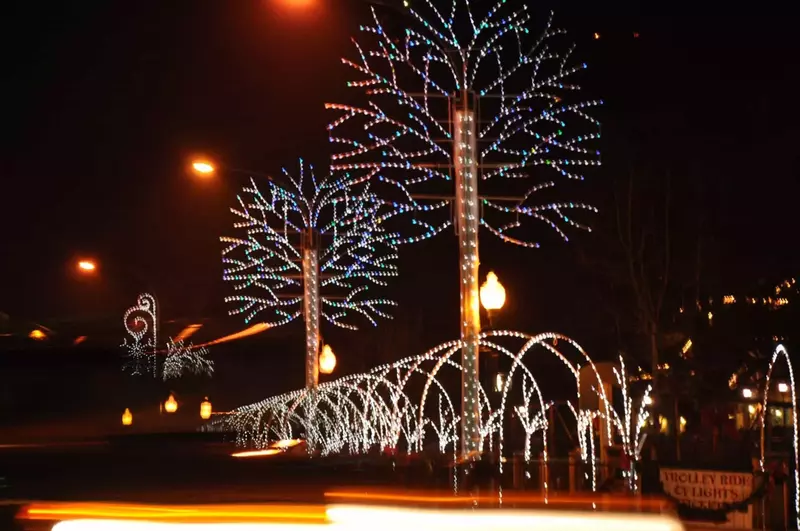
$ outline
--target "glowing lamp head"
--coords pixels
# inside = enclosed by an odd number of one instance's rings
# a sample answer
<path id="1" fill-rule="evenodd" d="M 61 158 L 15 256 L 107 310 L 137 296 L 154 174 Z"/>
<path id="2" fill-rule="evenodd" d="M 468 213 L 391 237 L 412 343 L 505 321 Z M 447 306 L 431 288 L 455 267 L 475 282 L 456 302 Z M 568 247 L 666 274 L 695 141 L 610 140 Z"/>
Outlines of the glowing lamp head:
<path id="1" fill-rule="evenodd" d="M 201 419 L 206 420 L 210 419 L 212 412 L 212 405 L 206 396 L 200 407 L 200 415 Z"/>
<path id="2" fill-rule="evenodd" d="M 129 408 L 126 408 L 122 416 L 122 425 L 124 426 L 128 426 L 132 425 L 133 421 L 133 417 L 131 412 Z"/>
<path id="3" fill-rule="evenodd" d="M 334 370 L 336 366 L 337 361 L 335 356 L 330 346 L 326 344 L 322 348 L 321 353 L 319 357 L 319 369 L 322 374 L 331 374 Z"/>
<path id="4" fill-rule="evenodd" d="M 743 398 L 748 399 L 752 398 L 753 396 L 753 390 L 749 388 L 743 388 L 742 390 L 742 394 Z"/>
<path id="5" fill-rule="evenodd" d="M 38 329 L 33 329 L 29 334 L 29 338 L 33 339 L 37 341 L 41 341 L 47 339 L 47 336 L 42 330 Z"/>
<path id="6" fill-rule="evenodd" d="M 500 372 L 495 375 L 494 384 L 494 388 L 495 392 L 502 392 L 506 384 L 506 374 Z"/>
<path id="7" fill-rule="evenodd" d="M 176 400 L 172 394 L 170 395 L 164 404 L 164 409 L 166 412 L 171 414 L 176 412 L 178 408 L 178 404 Z"/>
<path id="8" fill-rule="evenodd" d="M 502 308 L 505 302 L 506 294 L 505 289 L 499 281 L 498 278 L 494 272 L 490 271 L 487 276 L 486 280 L 480 289 L 480 299 L 481 303 L 487 311 L 498 310 Z"/>
<path id="9" fill-rule="evenodd" d="M 779 384 L 778 382 L 777 388 L 779 393 L 787 393 L 789 390 L 789 386 L 788 384 L 784 382 L 780 382 Z"/>
<path id="10" fill-rule="evenodd" d="M 192 169 L 195 174 L 202 176 L 210 176 L 214 174 L 216 170 L 215 166 L 210 161 L 206 160 L 196 160 L 192 162 Z"/>
<path id="11" fill-rule="evenodd" d="M 77 265 L 78 270 L 83 273 L 90 273 L 94 272 L 97 268 L 96 264 L 90 260 L 80 260 Z"/>

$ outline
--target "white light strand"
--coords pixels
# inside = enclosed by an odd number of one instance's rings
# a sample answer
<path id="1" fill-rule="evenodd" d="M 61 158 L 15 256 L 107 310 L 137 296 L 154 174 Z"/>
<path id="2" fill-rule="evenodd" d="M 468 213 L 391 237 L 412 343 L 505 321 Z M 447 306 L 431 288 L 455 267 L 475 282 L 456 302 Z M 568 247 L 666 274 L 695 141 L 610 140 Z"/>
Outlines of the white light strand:
<path id="1" fill-rule="evenodd" d="M 172 379 L 177 379 L 186 374 L 213 376 L 214 370 L 214 361 L 207 359 L 209 352 L 206 347 L 194 347 L 191 343 L 185 346 L 183 341 L 173 341 L 171 338 L 167 344 L 167 353 L 162 370 L 162 377 L 164 381 Z"/>
<path id="2" fill-rule="evenodd" d="M 760 468 L 763 473 L 765 470 L 765 443 L 766 445 L 765 436 L 766 419 L 770 386 L 773 370 L 775 363 L 779 357 L 783 357 L 786 362 L 789 371 L 792 403 L 792 427 L 794 462 L 794 497 L 796 521 L 796 527 L 800 530 L 800 465 L 800 458 L 798 455 L 798 450 L 799 442 L 798 437 L 797 414 L 797 402 L 795 381 L 791 359 L 786 348 L 781 343 L 776 347 L 770 362 L 765 382 L 762 400 L 761 421 L 760 462 Z"/>
<path id="3" fill-rule="evenodd" d="M 456 407 L 460 393 L 449 391 L 443 382 L 452 380 L 441 373 L 444 368 L 461 373 L 462 367 L 457 356 L 463 345 L 462 341 L 449 341 L 420 355 L 381 365 L 366 373 L 351 375 L 321 384 L 313 390 L 304 389 L 268 398 L 257 403 L 241 407 L 214 423 L 210 428 L 237 432 L 237 442 L 243 446 L 262 448 L 277 440 L 304 438 L 310 451 L 325 455 L 337 453 L 363 454 L 376 445 L 413 452 L 421 451 L 430 437 L 435 437 L 438 449 L 455 457 L 458 438 L 457 428 L 462 417 Z M 512 360 L 512 367 L 504 385 L 500 407 L 494 412 L 486 403 L 481 409 L 481 446 L 490 445 L 493 434 L 497 432 L 500 457 L 504 455 L 506 422 L 512 408 L 516 411 L 527 440 L 524 453 L 526 462 L 531 458 L 530 439 L 534 433 L 542 431 L 544 443 L 543 460 L 546 467 L 549 460 L 547 449 L 548 409 L 553 403 L 545 403 L 537 381 L 526 361 L 530 356 L 553 355 L 563 362 L 567 374 L 574 378 L 577 398 L 580 402 L 580 366 L 588 365 L 600 382 L 599 374 L 594 364 L 580 346 L 568 337 L 553 333 L 545 333 L 534 336 L 513 331 L 497 330 L 480 334 L 480 345 Z M 595 390 L 600 404 L 598 411 L 575 411 L 582 457 L 592 468 L 592 488 L 596 489 L 596 460 L 591 420 L 614 415 L 602 386 Z M 512 351 L 494 342 L 501 339 L 523 341 L 518 350 Z M 522 390 L 522 403 L 513 406 L 509 396 L 511 387 Z M 554 341 L 570 350 L 573 361 L 553 345 Z M 485 389 L 478 387 L 479 396 L 486 397 Z M 422 387 L 419 395 L 411 394 Z M 498 466 L 503 471 L 502 458 Z"/>

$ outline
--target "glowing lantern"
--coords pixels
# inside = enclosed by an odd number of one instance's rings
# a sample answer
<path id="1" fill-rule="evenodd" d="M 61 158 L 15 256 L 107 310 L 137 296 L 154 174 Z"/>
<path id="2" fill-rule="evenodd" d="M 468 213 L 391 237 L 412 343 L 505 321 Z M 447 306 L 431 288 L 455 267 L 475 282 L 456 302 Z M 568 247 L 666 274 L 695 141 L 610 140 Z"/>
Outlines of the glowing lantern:
<path id="1" fill-rule="evenodd" d="M 487 276 L 486 280 L 480 289 L 480 300 L 482 304 L 487 311 L 498 310 L 504 306 L 506 295 L 505 289 L 499 281 L 498 278 L 494 272 L 490 271 Z"/>
<path id="2" fill-rule="evenodd" d="M 781 393 L 787 393 L 789 390 L 789 385 L 784 382 L 780 382 L 777 387 L 780 394 Z"/>
<path id="3" fill-rule="evenodd" d="M 212 411 L 212 405 L 206 396 L 200 407 L 200 416 L 203 420 L 207 420 L 211 417 Z"/>
<path id="4" fill-rule="evenodd" d="M 124 426 L 128 426 L 132 425 L 133 419 L 132 413 L 131 412 L 129 408 L 126 408 L 122 416 L 122 425 Z"/>
<path id="5" fill-rule="evenodd" d="M 164 410 L 168 413 L 175 413 L 178 408 L 178 404 L 173 395 L 171 393 L 169 397 L 164 404 Z"/>
<path id="6" fill-rule="evenodd" d="M 330 346 L 326 344 L 323 346 L 322 351 L 319 357 L 319 369 L 322 374 L 331 374 L 334 370 L 336 366 L 337 361 L 335 356 Z"/>

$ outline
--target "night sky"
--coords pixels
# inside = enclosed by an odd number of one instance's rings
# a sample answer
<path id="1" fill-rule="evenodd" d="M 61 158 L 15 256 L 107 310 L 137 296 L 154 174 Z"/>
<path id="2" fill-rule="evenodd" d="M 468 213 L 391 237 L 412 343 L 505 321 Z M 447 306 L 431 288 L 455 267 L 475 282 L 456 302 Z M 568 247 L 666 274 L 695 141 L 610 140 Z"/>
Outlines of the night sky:
<path id="1" fill-rule="evenodd" d="M 304 13 L 278 6 L 280 0 L 153 0 L 141 2 L 94 2 L 4 5 L 4 73 L 2 175 L 0 194 L 0 311 L 25 319 L 104 314 L 120 316 L 140 288 L 155 289 L 167 317 L 226 317 L 218 237 L 229 232 L 236 181 L 197 182 L 185 173 L 186 159 L 196 152 L 209 153 L 230 165 L 275 173 L 302 157 L 324 168 L 328 153 L 324 101 L 342 101 L 350 73 L 337 58 L 354 55 L 349 39 L 366 10 L 357 0 L 326 0 Z M 592 172 L 581 198 L 609 214 L 610 182 L 632 171 L 655 180 L 668 173 L 675 182 L 675 200 L 691 212 L 703 211 L 710 242 L 705 265 L 710 290 L 752 285 L 761 277 L 795 273 L 798 265 L 796 200 L 798 196 L 800 113 L 796 97 L 798 44 L 789 13 L 775 11 L 699 12 L 690 5 L 671 4 L 651 13 L 634 3 L 616 4 L 563 2 L 554 5 L 559 25 L 570 30 L 579 44 L 577 55 L 591 64 L 583 86 L 608 102 L 602 110 L 604 167 Z M 583 297 L 586 288 L 575 250 L 593 236 L 576 233 L 569 245 L 553 241 L 541 251 L 504 247 L 486 233 L 482 238 L 482 273 L 494 268 L 509 291 L 509 303 L 497 325 L 534 332 L 553 327 L 586 342 L 596 315 Z M 399 298 L 398 320 L 380 332 L 390 335 L 421 318 L 420 347 L 457 336 L 456 239 L 450 231 L 427 243 L 402 249 L 401 276 L 389 292 Z M 100 281 L 77 280 L 69 267 L 81 255 L 98 259 L 103 269 Z"/>

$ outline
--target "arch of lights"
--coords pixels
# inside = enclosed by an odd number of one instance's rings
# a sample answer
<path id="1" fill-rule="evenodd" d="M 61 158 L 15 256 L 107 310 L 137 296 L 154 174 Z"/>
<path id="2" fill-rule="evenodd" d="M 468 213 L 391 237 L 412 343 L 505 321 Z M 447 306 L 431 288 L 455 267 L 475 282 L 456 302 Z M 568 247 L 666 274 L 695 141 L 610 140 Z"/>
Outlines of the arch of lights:
<path id="1" fill-rule="evenodd" d="M 795 492 L 794 498 L 796 521 L 797 528 L 800 528 L 800 476 L 798 450 L 797 403 L 795 384 L 795 380 L 791 360 L 787 350 L 782 344 L 776 346 L 771 359 L 766 377 L 762 400 L 761 417 L 760 421 L 761 425 L 760 448 L 760 466 L 762 473 L 765 469 L 765 430 L 769 391 L 774 368 L 775 364 L 779 357 L 783 358 L 787 364 L 790 380 L 791 399 L 792 409 L 792 427 L 794 462 L 794 486 Z"/>
<path id="2" fill-rule="evenodd" d="M 238 408 L 211 428 L 235 431 L 240 446 L 262 448 L 278 440 L 305 438 L 309 453 L 327 455 L 340 453 L 363 454 L 374 448 L 392 448 L 412 453 L 433 449 L 440 454 L 457 457 L 459 437 L 459 386 L 462 369 L 459 355 L 463 345 L 460 339 L 439 345 L 422 354 L 379 366 L 369 371 L 322 383 L 316 388 L 293 391 Z M 633 460 L 638 459 L 642 427 L 647 423 L 648 411 L 644 406 L 649 389 L 636 402 L 628 389 L 628 378 L 623 361 L 616 372 L 617 383 L 622 389 L 623 403 L 615 408 L 602 385 L 591 387 L 599 399 L 597 411 L 580 409 L 581 368 L 589 365 L 597 383 L 602 381 L 594 363 L 578 343 L 563 335 L 549 332 L 533 336 L 515 331 L 495 330 L 480 334 L 480 348 L 492 351 L 510 360 L 511 368 L 501 388 L 499 405 L 494 406 L 486 389 L 479 387 L 482 451 L 504 453 L 510 422 L 519 422 L 524 432 L 524 461 L 531 462 L 531 439 L 538 432 L 542 433 L 542 460 L 548 462 L 548 408 L 554 404 L 546 401 L 534 373 L 537 356 L 552 355 L 561 362 L 567 374 L 574 378 L 576 403 L 569 405 L 576 421 L 582 459 L 592 465 L 592 488 L 597 486 L 594 419 L 604 418 L 609 440 L 613 431 L 621 441 L 623 449 Z M 503 459 L 497 462 L 502 473 Z"/>

